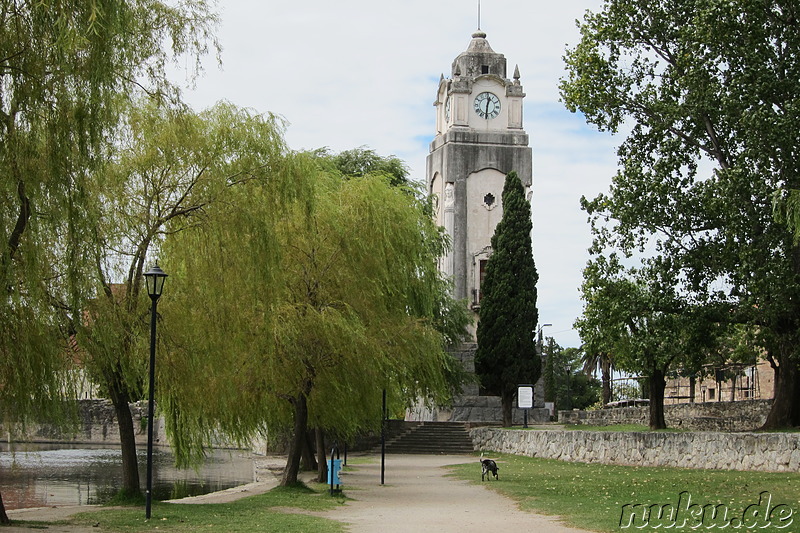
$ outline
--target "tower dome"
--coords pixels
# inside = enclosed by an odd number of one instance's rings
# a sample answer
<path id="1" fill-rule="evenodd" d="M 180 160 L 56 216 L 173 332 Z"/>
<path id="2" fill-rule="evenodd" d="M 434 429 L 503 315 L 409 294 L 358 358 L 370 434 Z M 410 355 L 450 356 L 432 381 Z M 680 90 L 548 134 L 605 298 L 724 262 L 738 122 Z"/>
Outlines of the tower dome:
<path id="1" fill-rule="evenodd" d="M 486 33 L 480 30 L 478 30 L 472 34 L 472 38 L 466 51 L 462 52 L 453 62 L 452 67 L 452 73 L 453 77 L 462 76 L 473 78 L 485 74 L 492 74 L 504 79 L 506 78 L 506 71 L 507 67 L 506 60 L 503 54 L 494 52 L 486 38 Z"/>

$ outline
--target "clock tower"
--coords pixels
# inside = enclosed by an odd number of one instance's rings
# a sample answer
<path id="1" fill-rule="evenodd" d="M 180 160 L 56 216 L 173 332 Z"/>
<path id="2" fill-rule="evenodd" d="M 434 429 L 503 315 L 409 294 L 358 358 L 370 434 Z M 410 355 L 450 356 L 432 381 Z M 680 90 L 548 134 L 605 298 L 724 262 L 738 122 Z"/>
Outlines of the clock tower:
<path id="1" fill-rule="evenodd" d="M 528 144 L 528 136 L 523 128 L 523 91 L 517 66 L 511 80 L 507 76 L 506 58 L 492 49 L 483 31 L 473 33 L 468 48 L 454 59 L 449 78 L 441 77 L 435 99 L 436 133 L 427 158 L 426 184 L 435 201 L 437 223 L 444 228 L 450 239 L 451 249 L 440 261 L 440 270 L 454 280 L 454 298 L 467 300 L 469 306 L 475 313 L 476 325 L 482 296 L 481 286 L 487 262 L 492 253 L 491 239 L 503 213 L 502 195 L 506 174 L 515 170 L 525 187 L 530 202 L 532 179 L 532 151 Z M 413 415 L 412 420 L 502 421 L 500 397 L 481 396 L 477 384 L 464 386 L 463 394 L 455 398 L 452 406 L 429 413 L 423 410 Z M 452 352 L 468 372 L 474 372 L 474 355 L 477 346 L 473 327 L 472 341 L 463 344 Z M 548 420 L 543 407 L 543 381 L 535 385 L 535 408 L 531 413 L 533 419 Z M 523 414 L 520 410 L 514 408 L 514 419 L 521 422 Z"/>
<path id="2" fill-rule="evenodd" d="M 436 216 L 438 224 L 444 227 L 451 240 L 452 250 L 441 260 L 440 269 L 454 280 L 454 297 L 467 300 L 476 313 L 480 307 L 482 279 L 486 262 L 491 254 L 491 238 L 502 215 L 502 192 L 506 174 L 515 170 L 529 194 L 532 183 L 532 152 L 528 144 L 528 136 L 523 128 L 523 92 L 518 67 L 514 69 L 513 79 L 507 79 L 507 65 L 504 55 L 494 52 L 482 31 L 474 32 L 467 49 L 453 60 L 450 78 L 441 77 L 434 105 L 436 109 L 436 133 L 427 158 L 427 189 L 436 199 Z"/>

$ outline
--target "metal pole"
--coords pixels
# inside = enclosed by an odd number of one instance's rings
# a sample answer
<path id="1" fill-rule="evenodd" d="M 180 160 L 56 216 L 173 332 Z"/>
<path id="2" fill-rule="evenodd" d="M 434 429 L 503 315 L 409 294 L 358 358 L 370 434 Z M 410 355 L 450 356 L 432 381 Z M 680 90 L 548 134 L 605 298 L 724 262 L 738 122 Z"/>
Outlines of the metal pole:
<path id="1" fill-rule="evenodd" d="M 330 481 L 330 495 L 333 496 L 334 492 L 334 481 L 335 471 L 334 456 L 334 452 L 336 449 L 335 447 L 331 449 L 330 460 L 330 464 L 328 473 Z"/>
<path id="2" fill-rule="evenodd" d="M 382 411 L 381 416 L 382 420 L 381 439 L 381 479 L 380 484 L 384 486 L 385 478 L 385 452 L 386 430 L 386 389 L 383 389 L 382 398 Z"/>
<path id="3" fill-rule="evenodd" d="M 154 393 L 155 371 L 156 337 L 157 297 L 151 296 L 152 303 L 151 308 L 150 362 L 149 375 L 148 423 L 146 490 L 146 519 L 150 519 L 151 515 L 152 481 L 152 457 L 154 414 Z"/>

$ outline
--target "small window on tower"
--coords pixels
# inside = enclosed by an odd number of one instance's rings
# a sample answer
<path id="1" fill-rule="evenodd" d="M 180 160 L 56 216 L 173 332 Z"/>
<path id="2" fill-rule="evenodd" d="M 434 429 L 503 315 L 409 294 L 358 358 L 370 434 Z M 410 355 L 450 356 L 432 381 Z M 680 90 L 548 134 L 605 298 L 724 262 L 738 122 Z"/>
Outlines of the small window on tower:
<path id="1" fill-rule="evenodd" d="M 489 209 L 493 209 L 496 200 L 493 194 L 489 193 L 487 193 L 484 197 L 483 201 L 485 206 Z"/>
<path id="2" fill-rule="evenodd" d="M 489 72 L 489 66 L 487 65 L 482 65 L 481 68 L 481 73 L 484 74 L 488 74 Z"/>

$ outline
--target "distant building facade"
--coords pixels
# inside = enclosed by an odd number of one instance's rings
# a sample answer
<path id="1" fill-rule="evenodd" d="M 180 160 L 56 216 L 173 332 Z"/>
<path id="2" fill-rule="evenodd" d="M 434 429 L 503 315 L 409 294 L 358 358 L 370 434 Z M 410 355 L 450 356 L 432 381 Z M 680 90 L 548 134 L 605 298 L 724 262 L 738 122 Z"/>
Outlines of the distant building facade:
<path id="1" fill-rule="evenodd" d="M 707 367 L 703 375 L 694 378 L 686 377 L 680 377 L 667 380 L 665 392 L 665 404 L 714 402 L 715 401 L 736 401 L 770 399 L 774 398 L 774 391 L 775 373 L 768 361 L 762 360 L 755 365 L 729 365 L 722 367 Z"/>

